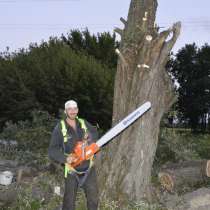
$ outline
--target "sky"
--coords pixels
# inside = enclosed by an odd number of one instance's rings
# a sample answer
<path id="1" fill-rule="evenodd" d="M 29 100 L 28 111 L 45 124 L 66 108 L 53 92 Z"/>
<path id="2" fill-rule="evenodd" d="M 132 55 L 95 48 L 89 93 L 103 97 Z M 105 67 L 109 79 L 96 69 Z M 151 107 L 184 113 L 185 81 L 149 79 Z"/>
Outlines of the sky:
<path id="1" fill-rule="evenodd" d="M 66 35 L 72 29 L 84 30 L 87 26 L 91 33 L 109 31 L 112 33 L 115 27 L 124 27 L 120 21 L 120 17 L 127 18 L 130 0 L 0 0 L 0 52 L 4 52 L 8 46 L 11 53 L 22 48 L 28 48 L 30 43 L 41 43 L 41 41 L 47 41 L 51 35 L 59 37 L 63 34 Z M 200 47 L 206 43 L 210 44 L 210 0 L 158 0 L 158 5 L 156 21 L 157 23 L 163 30 L 169 28 L 175 21 L 182 21 L 182 28 L 181 33 L 173 49 L 174 53 L 186 44 L 195 42 Z"/>

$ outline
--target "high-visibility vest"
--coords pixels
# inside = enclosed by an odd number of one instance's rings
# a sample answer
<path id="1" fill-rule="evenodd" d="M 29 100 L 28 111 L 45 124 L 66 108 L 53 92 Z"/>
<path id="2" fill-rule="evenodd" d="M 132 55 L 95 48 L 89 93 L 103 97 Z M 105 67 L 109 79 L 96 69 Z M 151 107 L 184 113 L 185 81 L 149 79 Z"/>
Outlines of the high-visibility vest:
<path id="1" fill-rule="evenodd" d="M 64 174 L 65 178 L 67 177 L 68 173 L 84 174 L 86 172 L 80 172 L 76 170 L 76 169 L 69 165 L 70 164 L 65 163 L 65 169 Z M 67 135 L 67 130 L 66 125 L 64 120 L 61 120 L 61 130 L 63 137 L 64 142 L 65 144 L 68 140 Z M 77 119 L 80 123 L 82 129 L 84 130 L 85 134 L 87 134 L 88 130 L 86 125 L 84 119 L 80 118 L 77 117 Z M 93 160 L 94 156 L 93 155 L 90 159 L 90 162 L 89 167 L 87 171 L 94 165 L 94 161 Z M 68 155 L 70 154 L 65 154 Z"/>

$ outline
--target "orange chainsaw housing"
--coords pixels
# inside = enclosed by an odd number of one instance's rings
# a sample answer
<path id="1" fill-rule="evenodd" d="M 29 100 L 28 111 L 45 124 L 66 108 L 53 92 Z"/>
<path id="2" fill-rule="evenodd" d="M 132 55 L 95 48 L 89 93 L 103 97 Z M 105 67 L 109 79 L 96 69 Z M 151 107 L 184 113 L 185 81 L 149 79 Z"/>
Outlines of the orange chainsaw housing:
<path id="1" fill-rule="evenodd" d="M 100 150 L 98 149 L 100 149 L 96 143 L 93 143 L 84 147 L 84 145 L 82 141 L 79 141 L 76 145 L 73 152 L 73 156 L 75 157 L 76 161 L 71 164 L 72 167 L 75 167 L 82 163 L 83 161 L 88 160 L 95 154 Z"/>

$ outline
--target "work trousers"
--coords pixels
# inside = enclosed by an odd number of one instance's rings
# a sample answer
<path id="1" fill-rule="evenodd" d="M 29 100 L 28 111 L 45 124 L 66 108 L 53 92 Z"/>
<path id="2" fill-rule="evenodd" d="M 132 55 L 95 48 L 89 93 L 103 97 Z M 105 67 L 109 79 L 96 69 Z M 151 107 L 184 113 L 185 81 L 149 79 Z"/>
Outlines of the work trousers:
<path id="1" fill-rule="evenodd" d="M 85 193 L 86 198 L 87 202 L 87 206 L 88 210 L 97 210 L 98 208 L 98 189 L 97 182 L 96 171 L 94 167 L 92 168 L 91 168 L 87 177 L 83 185 L 81 186 Z M 76 196 L 79 185 L 78 180 L 75 174 L 68 174 L 67 178 L 65 178 L 65 189 L 63 201 L 63 206 L 62 210 L 75 210 Z"/>

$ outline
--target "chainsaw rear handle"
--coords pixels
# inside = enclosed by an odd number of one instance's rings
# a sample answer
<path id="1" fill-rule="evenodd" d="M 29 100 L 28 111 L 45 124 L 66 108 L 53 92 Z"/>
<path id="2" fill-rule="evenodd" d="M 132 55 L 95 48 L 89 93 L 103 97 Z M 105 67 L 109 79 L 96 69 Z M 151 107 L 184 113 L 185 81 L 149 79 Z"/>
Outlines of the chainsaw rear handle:
<path id="1" fill-rule="evenodd" d="M 78 143 L 75 148 L 73 154 L 76 160 L 76 161 L 71 164 L 72 167 L 75 167 L 81 164 L 83 161 L 88 160 L 95 154 L 100 150 L 98 149 L 100 149 L 96 143 L 93 143 L 88 146 L 85 147 L 83 151 L 82 148 L 82 143 Z"/>

